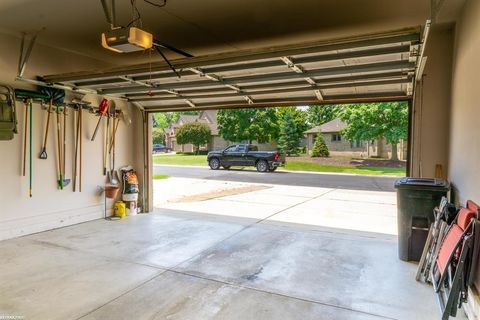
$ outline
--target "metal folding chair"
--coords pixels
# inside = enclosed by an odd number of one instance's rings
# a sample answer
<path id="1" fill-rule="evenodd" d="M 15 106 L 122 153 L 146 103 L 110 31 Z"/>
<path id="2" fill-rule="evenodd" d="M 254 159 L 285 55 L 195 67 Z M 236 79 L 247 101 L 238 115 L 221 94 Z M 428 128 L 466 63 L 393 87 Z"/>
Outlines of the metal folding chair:
<path id="1" fill-rule="evenodd" d="M 437 256 L 431 270 L 431 278 L 434 289 L 437 295 L 442 314 L 442 320 L 446 320 L 451 316 L 456 316 L 457 310 L 466 299 L 468 272 L 469 262 L 473 252 L 474 236 L 475 225 L 478 223 L 477 218 L 477 212 L 471 210 L 467 208 L 462 208 L 459 212 L 455 222 L 451 225 L 442 242 Z"/>
<path id="2" fill-rule="evenodd" d="M 415 280 L 429 283 L 431 282 L 430 275 L 430 270 L 435 260 L 442 241 L 448 227 L 446 220 L 448 220 L 449 213 L 453 205 L 449 203 L 446 197 L 442 197 L 440 204 L 433 212 L 435 220 L 430 226 L 427 238 L 418 267 Z"/>

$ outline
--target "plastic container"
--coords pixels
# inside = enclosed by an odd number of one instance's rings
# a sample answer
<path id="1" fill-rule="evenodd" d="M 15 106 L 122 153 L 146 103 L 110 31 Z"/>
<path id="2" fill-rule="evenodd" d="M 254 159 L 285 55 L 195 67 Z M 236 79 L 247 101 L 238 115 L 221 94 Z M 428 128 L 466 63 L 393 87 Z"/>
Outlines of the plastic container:
<path id="1" fill-rule="evenodd" d="M 122 201 L 116 201 L 114 205 L 114 215 L 118 217 L 123 218 L 126 216 L 126 206 L 124 202 Z"/>
<path id="2" fill-rule="evenodd" d="M 137 205 L 135 201 L 131 201 L 127 203 L 127 207 L 126 212 L 127 210 L 127 215 L 131 216 L 136 215 L 137 215 Z"/>
<path id="3" fill-rule="evenodd" d="M 434 220 L 433 209 L 438 206 L 443 196 L 447 196 L 450 186 L 448 180 L 427 178 L 400 178 L 395 181 L 395 187 L 397 190 L 397 211 L 398 233 L 398 251 L 399 259 L 405 261 L 419 261 L 427 238 L 430 225 Z"/>

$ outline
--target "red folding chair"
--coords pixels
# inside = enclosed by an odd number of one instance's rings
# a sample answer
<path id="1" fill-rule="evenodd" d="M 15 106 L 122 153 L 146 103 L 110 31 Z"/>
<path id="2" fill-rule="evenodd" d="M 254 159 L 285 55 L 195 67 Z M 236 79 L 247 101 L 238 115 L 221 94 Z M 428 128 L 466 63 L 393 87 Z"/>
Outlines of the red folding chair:
<path id="1" fill-rule="evenodd" d="M 477 212 L 467 208 L 462 208 L 459 212 L 456 219 L 450 227 L 442 243 L 434 265 L 431 271 L 431 278 L 433 286 L 438 298 L 442 314 L 442 319 L 446 320 L 451 316 L 456 316 L 457 310 L 466 299 L 466 280 L 468 276 L 466 268 L 466 261 L 473 251 L 473 242 L 474 226 L 477 220 Z"/>
<path id="2" fill-rule="evenodd" d="M 476 272 L 478 264 L 478 259 L 480 252 L 480 228 L 474 227 L 474 238 L 473 243 L 474 241 L 471 259 L 467 265 L 468 270 L 467 271 L 468 276 L 467 281 L 467 285 L 470 286 L 473 284 L 474 279 L 476 276 Z M 477 213 L 477 220 L 480 216 L 480 206 L 471 200 L 468 200 L 466 204 L 467 208 Z"/>

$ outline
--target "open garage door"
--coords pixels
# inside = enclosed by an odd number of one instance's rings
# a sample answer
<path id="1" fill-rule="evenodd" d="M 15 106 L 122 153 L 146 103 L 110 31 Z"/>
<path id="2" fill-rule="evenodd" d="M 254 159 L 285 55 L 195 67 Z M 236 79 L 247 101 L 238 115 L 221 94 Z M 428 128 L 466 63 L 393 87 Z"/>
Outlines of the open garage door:
<path id="1" fill-rule="evenodd" d="M 410 100 L 413 94 L 416 71 L 419 65 L 422 43 L 421 28 L 410 28 L 393 32 L 267 48 L 232 52 L 171 60 L 173 67 L 165 62 L 159 62 L 118 67 L 110 69 L 44 76 L 45 82 L 76 90 L 124 99 L 151 113 L 156 112 L 277 106 L 288 105 L 331 104 Z M 153 208 L 152 181 L 152 165 L 148 150 L 152 150 L 150 124 L 145 116 L 143 137 L 144 155 L 144 177 L 149 177 L 143 191 L 145 208 L 149 211 Z"/>
<path id="2" fill-rule="evenodd" d="M 384 34 L 377 34 L 360 37 L 261 49 L 179 59 L 171 61 L 176 72 L 165 62 L 121 67 L 98 71 L 44 76 L 45 81 L 52 84 L 60 84 L 78 90 L 84 90 L 104 95 L 113 95 L 141 105 L 148 112 L 185 110 L 290 105 L 321 104 L 378 101 L 408 100 L 412 97 L 414 76 L 420 45 L 420 29 L 408 29 Z"/>

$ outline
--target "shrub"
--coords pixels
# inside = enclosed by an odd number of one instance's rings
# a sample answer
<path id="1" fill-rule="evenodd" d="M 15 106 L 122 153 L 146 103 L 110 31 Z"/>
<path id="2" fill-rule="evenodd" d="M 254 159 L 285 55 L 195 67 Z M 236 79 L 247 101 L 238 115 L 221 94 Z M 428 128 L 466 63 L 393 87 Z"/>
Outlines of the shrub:
<path id="1" fill-rule="evenodd" d="M 195 122 L 189 122 L 182 125 L 177 129 L 176 136 L 176 140 L 178 144 L 186 144 L 190 143 L 196 146 L 197 154 L 199 150 L 200 145 L 207 144 L 211 138 L 211 132 L 210 128 L 207 124 L 203 123 Z"/>
<path id="2" fill-rule="evenodd" d="M 324 141 L 323 136 L 320 132 L 317 136 L 317 137 L 313 146 L 311 154 L 312 157 L 328 157 L 329 155 L 329 151 L 327 146 Z"/>

